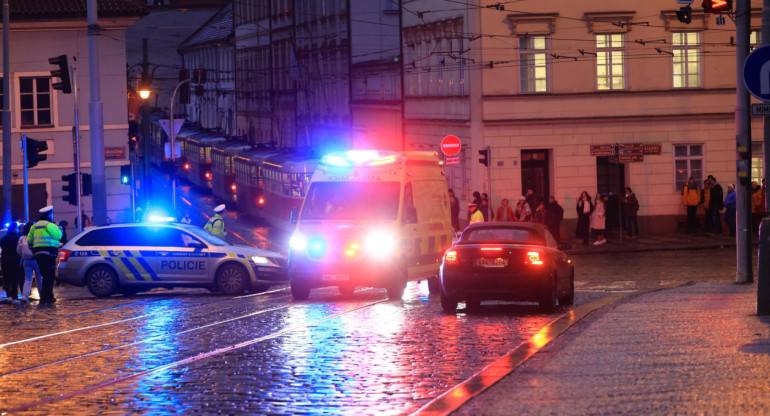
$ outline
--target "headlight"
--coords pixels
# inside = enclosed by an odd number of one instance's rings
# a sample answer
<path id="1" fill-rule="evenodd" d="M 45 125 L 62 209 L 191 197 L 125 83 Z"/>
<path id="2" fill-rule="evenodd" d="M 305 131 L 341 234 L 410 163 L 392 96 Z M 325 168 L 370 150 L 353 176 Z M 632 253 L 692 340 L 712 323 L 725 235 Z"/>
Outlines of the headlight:
<path id="1" fill-rule="evenodd" d="M 368 253 L 373 257 L 382 259 L 390 257 L 394 255 L 396 250 L 396 241 L 392 234 L 382 230 L 379 230 L 368 233 L 366 240 L 366 245 Z"/>
<path id="2" fill-rule="evenodd" d="M 304 235 L 302 235 L 299 231 L 295 231 L 291 237 L 289 242 L 290 248 L 297 250 L 305 250 L 307 247 L 307 240 Z"/>
<path id="3" fill-rule="evenodd" d="M 251 260 L 256 264 L 269 264 L 270 262 L 268 259 L 268 258 L 260 256 L 251 256 Z"/>

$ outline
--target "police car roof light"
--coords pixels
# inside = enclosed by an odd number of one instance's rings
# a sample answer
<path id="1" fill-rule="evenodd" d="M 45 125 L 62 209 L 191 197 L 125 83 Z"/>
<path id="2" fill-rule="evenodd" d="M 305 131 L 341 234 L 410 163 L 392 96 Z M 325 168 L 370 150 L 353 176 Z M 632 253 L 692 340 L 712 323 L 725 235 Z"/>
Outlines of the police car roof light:
<path id="1" fill-rule="evenodd" d="M 149 222 L 174 222 L 175 218 L 168 216 L 163 216 L 153 215 L 149 217 Z"/>

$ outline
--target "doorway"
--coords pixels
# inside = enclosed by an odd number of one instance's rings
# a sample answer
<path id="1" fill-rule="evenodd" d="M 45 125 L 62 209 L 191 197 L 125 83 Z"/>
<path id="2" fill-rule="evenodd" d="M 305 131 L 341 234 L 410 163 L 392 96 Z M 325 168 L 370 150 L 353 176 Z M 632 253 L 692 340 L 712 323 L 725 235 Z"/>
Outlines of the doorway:
<path id="1" fill-rule="evenodd" d="M 549 155 L 548 149 L 540 149 L 538 150 L 522 150 L 521 155 L 521 168 L 522 194 L 526 194 L 528 189 L 532 189 L 541 199 L 546 200 L 550 194 Z"/>
<path id="2" fill-rule="evenodd" d="M 620 196 L 624 194 L 625 182 L 625 169 L 624 164 L 618 162 L 615 157 L 612 161 L 610 157 L 597 157 L 597 191 L 607 197 L 606 205 L 606 229 L 619 228 L 621 223 L 620 219 L 622 210 L 622 204 Z"/>

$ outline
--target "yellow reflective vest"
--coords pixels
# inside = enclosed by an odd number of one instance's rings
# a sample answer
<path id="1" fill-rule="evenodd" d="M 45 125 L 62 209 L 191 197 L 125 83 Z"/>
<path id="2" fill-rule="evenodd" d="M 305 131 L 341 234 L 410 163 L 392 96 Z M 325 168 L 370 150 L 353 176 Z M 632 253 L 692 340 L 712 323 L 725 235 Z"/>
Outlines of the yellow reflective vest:
<path id="1" fill-rule="evenodd" d="M 204 227 L 204 229 L 213 235 L 217 236 L 224 239 L 225 233 L 226 235 L 225 228 L 223 217 L 219 214 L 215 214 L 207 223 Z"/>
<path id="2" fill-rule="evenodd" d="M 28 242 L 32 249 L 39 248 L 45 248 L 47 247 L 58 248 L 60 244 L 60 240 L 62 236 L 62 231 L 55 223 L 44 220 L 40 220 L 33 225 L 29 233 Z"/>

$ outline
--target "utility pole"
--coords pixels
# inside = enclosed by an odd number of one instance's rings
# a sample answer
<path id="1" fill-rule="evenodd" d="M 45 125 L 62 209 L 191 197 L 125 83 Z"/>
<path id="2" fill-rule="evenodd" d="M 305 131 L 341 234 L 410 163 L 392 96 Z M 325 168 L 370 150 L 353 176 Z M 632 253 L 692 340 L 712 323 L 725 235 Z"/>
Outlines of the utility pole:
<path id="1" fill-rule="evenodd" d="M 737 262 L 736 275 L 736 283 L 753 283 L 753 267 L 752 244 L 750 171 L 751 155 L 751 121 L 748 110 L 750 100 L 748 91 L 745 86 L 743 67 L 749 52 L 750 41 L 749 37 L 750 27 L 750 0 L 737 0 L 736 5 L 736 104 L 735 111 L 736 141 L 736 156 L 738 165 L 736 183 L 736 258 Z"/>
<path id="2" fill-rule="evenodd" d="M 9 41 L 9 0 L 3 0 L 2 8 L 3 20 L 3 91 L 2 124 L 3 156 L 3 194 L 3 212 L 2 225 L 9 223 L 12 219 L 12 158 L 10 157 L 12 153 L 11 134 L 10 93 L 10 74 Z"/>
<path id="3" fill-rule="evenodd" d="M 758 261 L 757 308 L 757 315 L 762 316 L 770 315 L 770 217 L 766 211 L 760 227 L 760 241 Z M 764 0 L 761 15 L 762 28 L 761 29 L 761 39 L 763 45 L 770 45 L 770 0 Z M 766 178 L 770 167 L 770 154 L 767 153 L 770 148 L 770 117 L 765 116 L 764 119 L 764 146 L 765 152 L 763 160 L 764 177 Z M 770 207 L 768 200 L 769 195 L 766 194 L 766 207 Z"/>
<path id="4" fill-rule="evenodd" d="M 73 162 L 77 180 L 76 181 L 77 209 L 77 217 L 78 232 L 82 232 L 83 228 L 82 212 L 82 178 L 80 168 L 80 154 L 79 139 L 80 135 L 79 126 L 79 111 L 77 72 L 76 68 L 73 67 L 70 72 L 72 75 L 72 86 L 74 102 L 74 115 L 73 138 L 73 155 L 74 153 Z"/>
<path id="5" fill-rule="evenodd" d="M 142 168 L 137 170 L 142 172 L 141 179 L 141 184 L 144 209 L 148 208 L 152 195 L 151 163 L 150 156 L 151 149 L 150 136 L 150 115 L 148 99 L 142 99 L 142 115 L 141 126 L 142 148 Z M 148 54 L 148 39 L 143 37 L 143 51 L 142 74 L 141 84 L 145 88 L 150 89 L 150 80 Z"/>
<path id="6" fill-rule="evenodd" d="M 98 24 L 98 17 L 97 0 L 88 0 L 87 12 L 88 32 L 90 96 L 91 100 L 89 104 L 90 121 L 90 147 L 91 153 L 93 221 L 97 226 L 106 223 L 107 211 L 105 172 L 103 106 L 100 96 L 100 77 L 98 44 L 100 28 Z"/>

